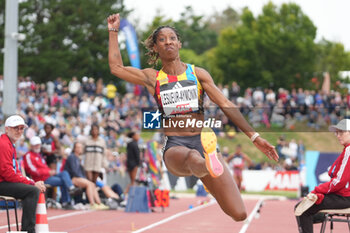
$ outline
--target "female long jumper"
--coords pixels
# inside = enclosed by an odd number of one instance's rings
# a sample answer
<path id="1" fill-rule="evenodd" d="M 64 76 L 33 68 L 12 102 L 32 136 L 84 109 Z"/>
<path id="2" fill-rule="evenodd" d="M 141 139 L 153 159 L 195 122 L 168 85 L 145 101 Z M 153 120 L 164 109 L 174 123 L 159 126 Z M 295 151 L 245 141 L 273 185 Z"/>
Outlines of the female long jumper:
<path id="1" fill-rule="evenodd" d="M 174 28 L 167 26 L 160 27 L 153 32 L 145 42 L 150 60 L 153 63 L 160 59 L 163 68 L 159 71 L 152 68 L 142 69 L 124 66 L 118 43 L 118 34 L 120 23 L 119 13 L 108 16 L 109 44 L 109 65 L 112 74 L 128 82 L 144 86 L 156 99 L 160 111 L 167 117 L 172 116 L 171 122 L 183 121 L 183 114 L 192 119 L 203 122 L 204 118 L 202 106 L 203 93 L 206 92 L 210 99 L 219 106 L 226 116 L 235 124 L 253 141 L 254 145 L 271 159 L 278 160 L 278 156 L 273 146 L 259 136 L 244 118 L 236 106 L 225 97 L 217 87 L 209 73 L 204 69 L 180 61 L 179 51 L 182 45 L 177 32 Z M 205 143 L 201 139 L 201 128 L 185 127 L 180 128 L 178 123 L 176 127 L 171 127 L 164 129 L 166 140 L 163 157 L 165 164 L 170 172 L 177 176 L 189 176 L 193 175 L 200 178 L 209 191 L 216 199 L 223 211 L 237 221 L 243 221 L 247 216 L 244 204 L 239 191 L 228 169 L 224 164 L 221 154 L 211 149 L 216 147 Z M 187 92 L 187 98 L 174 98 L 179 95 L 178 89 Z M 216 144 L 216 137 L 209 133 L 207 138 L 213 139 L 208 141 Z"/>

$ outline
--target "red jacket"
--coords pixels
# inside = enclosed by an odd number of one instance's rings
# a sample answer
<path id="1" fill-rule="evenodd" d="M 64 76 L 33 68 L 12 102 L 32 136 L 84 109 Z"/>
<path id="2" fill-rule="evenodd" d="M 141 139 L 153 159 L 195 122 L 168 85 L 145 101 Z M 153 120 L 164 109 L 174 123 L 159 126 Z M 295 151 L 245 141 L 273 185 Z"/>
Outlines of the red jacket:
<path id="1" fill-rule="evenodd" d="M 343 196 L 350 196 L 350 144 L 346 146 L 345 146 L 340 156 L 338 157 L 329 170 L 328 173 L 331 178 L 332 179 L 328 182 L 321 184 L 315 188 L 314 193 L 328 194 L 332 193 L 337 194 Z"/>
<path id="2" fill-rule="evenodd" d="M 17 156 L 16 151 L 12 143 L 6 134 L 2 134 L 0 137 L 0 182 L 1 182 L 24 183 L 34 185 L 34 181 L 22 175 L 22 174 L 19 169 L 19 167 L 17 161 Z"/>
<path id="3" fill-rule="evenodd" d="M 27 172 L 25 173 L 31 176 L 31 177 L 35 182 L 40 181 L 44 181 L 50 177 L 50 169 L 47 165 L 44 159 L 41 155 L 40 153 L 36 153 L 32 151 L 30 151 L 25 154 L 23 158 L 25 171 Z"/>

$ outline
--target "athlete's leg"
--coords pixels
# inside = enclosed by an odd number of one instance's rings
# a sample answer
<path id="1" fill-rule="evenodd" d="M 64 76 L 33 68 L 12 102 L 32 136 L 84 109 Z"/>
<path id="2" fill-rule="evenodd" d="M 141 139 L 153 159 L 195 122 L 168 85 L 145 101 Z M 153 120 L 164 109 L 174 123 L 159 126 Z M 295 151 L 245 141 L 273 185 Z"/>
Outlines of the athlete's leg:
<path id="1" fill-rule="evenodd" d="M 132 169 L 133 170 L 128 171 L 130 179 L 130 182 L 132 186 L 135 185 L 136 179 L 138 168 L 137 166 Z"/>
<path id="2" fill-rule="evenodd" d="M 116 193 L 114 192 L 110 186 L 106 185 L 105 185 L 101 188 L 106 197 L 109 198 L 119 199 L 121 197 Z"/>
<path id="3" fill-rule="evenodd" d="M 89 184 L 93 187 L 91 188 L 93 191 L 93 195 L 95 203 L 99 204 L 100 205 L 102 203 L 100 198 L 99 195 L 97 188 L 95 184 L 91 182 L 93 184 Z"/>
<path id="4" fill-rule="evenodd" d="M 224 167 L 224 171 L 222 175 L 216 178 L 214 178 L 209 175 L 201 178 L 202 181 L 207 188 L 210 192 L 215 198 L 223 211 L 228 215 L 232 217 L 236 221 L 243 221 L 247 216 L 246 210 L 239 190 L 232 176 L 223 160 L 222 155 L 218 152 L 218 157 Z"/>
<path id="5" fill-rule="evenodd" d="M 224 167 L 224 171 L 222 175 L 216 178 L 211 177 L 206 167 L 205 160 L 197 150 L 193 150 L 182 146 L 175 146 L 170 148 L 165 152 L 164 157 L 165 164 L 169 172 L 177 176 L 188 176 L 193 175 L 200 178 L 204 184 L 209 190 L 225 213 L 232 217 L 235 221 L 243 221 L 247 216 L 244 204 L 236 184 L 233 179 L 233 178 L 226 165 Z M 221 154 L 218 152 L 218 157 L 221 163 L 225 164 Z"/>
<path id="6" fill-rule="evenodd" d="M 209 173 L 206 167 L 205 160 L 200 154 L 197 150 L 190 149 L 186 147 L 182 146 L 173 146 L 166 151 L 164 155 L 164 161 L 167 168 L 171 173 L 177 176 L 188 176 L 193 175 L 200 178 L 205 176 L 209 174 Z"/>
<path id="7" fill-rule="evenodd" d="M 138 170 L 138 166 L 136 166 L 130 170 L 128 170 L 129 178 L 130 178 L 130 182 L 125 189 L 124 194 L 128 194 L 130 187 L 135 185 L 136 183 L 136 178 Z"/>
<path id="8" fill-rule="evenodd" d="M 85 178 L 79 177 L 75 177 L 71 179 L 74 185 L 81 188 L 85 188 L 86 190 L 87 197 L 91 205 L 95 204 L 94 197 L 94 184 L 92 182 Z"/>
<path id="9" fill-rule="evenodd" d="M 242 184 L 243 178 L 241 174 L 238 178 L 239 181 L 238 182 L 239 185 L 238 186 L 239 190 L 242 191 Z"/>
<path id="10" fill-rule="evenodd" d="M 239 174 L 234 174 L 234 178 L 235 182 L 236 183 L 239 190 L 241 190 L 241 186 L 242 178 Z"/>
<path id="11" fill-rule="evenodd" d="M 93 181 L 93 171 L 86 171 L 86 176 L 89 181 Z"/>

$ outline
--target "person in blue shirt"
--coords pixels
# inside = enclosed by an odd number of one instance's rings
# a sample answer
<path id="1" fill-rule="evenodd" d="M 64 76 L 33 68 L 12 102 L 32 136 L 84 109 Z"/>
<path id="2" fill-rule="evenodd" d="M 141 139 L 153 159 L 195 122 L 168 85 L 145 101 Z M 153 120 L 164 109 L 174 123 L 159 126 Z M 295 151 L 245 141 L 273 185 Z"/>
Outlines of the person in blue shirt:
<path id="1" fill-rule="evenodd" d="M 95 183 L 92 182 L 85 177 L 84 170 L 81 164 L 80 156 L 83 154 L 83 150 L 84 148 L 82 143 L 78 142 L 76 142 L 73 147 L 72 153 L 66 160 L 64 169 L 69 173 L 72 179 L 73 184 L 78 187 L 86 189 L 87 198 L 88 198 L 91 208 L 92 209 L 101 210 L 105 210 L 109 208 L 103 204 L 102 203 L 98 194 L 98 192 Z"/>

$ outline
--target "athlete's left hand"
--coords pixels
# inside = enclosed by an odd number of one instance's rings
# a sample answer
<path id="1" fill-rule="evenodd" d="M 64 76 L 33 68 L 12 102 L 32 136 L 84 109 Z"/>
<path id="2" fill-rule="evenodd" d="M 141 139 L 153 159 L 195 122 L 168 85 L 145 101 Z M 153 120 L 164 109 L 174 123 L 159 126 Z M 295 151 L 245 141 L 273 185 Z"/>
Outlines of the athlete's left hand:
<path id="1" fill-rule="evenodd" d="M 259 138 L 258 136 L 254 142 L 254 145 L 261 151 L 270 159 L 273 160 L 278 161 L 279 157 L 276 151 L 274 146 L 273 146 L 267 141 L 259 136 Z"/>

